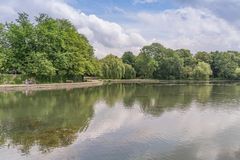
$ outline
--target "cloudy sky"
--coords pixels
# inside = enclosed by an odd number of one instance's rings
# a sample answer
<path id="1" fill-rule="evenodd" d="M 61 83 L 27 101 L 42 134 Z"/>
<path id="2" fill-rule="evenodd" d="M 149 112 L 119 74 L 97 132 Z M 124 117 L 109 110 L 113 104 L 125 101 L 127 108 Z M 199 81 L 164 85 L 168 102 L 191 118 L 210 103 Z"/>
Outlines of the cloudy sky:
<path id="1" fill-rule="evenodd" d="M 86 35 L 95 49 L 97 57 L 102 57 L 110 53 L 120 56 L 124 51 L 130 50 L 136 53 L 143 46 L 155 42 L 159 42 L 167 46 L 175 49 L 182 48 L 188 48 L 194 53 L 200 50 L 208 51 L 219 50 L 240 50 L 240 0 L 0 0 L 0 22 L 11 21 L 15 20 L 18 12 L 25 12 L 31 15 L 35 16 L 41 13 L 46 13 L 53 17 L 60 18 L 67 18 L 75 25 L 79 32 Z"/>

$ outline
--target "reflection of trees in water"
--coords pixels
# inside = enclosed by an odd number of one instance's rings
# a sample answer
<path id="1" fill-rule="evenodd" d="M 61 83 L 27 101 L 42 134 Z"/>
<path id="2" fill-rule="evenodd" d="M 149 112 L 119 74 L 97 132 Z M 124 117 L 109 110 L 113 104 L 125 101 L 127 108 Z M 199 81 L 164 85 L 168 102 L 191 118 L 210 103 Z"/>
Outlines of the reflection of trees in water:
<path id="1" fill-rule="evenodd" d="M 231 102 L 240 98 L 240 86 L 234 85 L 233 84 L 229 85 L 159 85 L 155 84 L 151 85 L 137 84 L 127 84 L 123 85 L 119 84 L 115 84 L 113 85 L 109 85 L 102 88 L 103 95 L 107 95 L 102 98 L 107 102 L 108 105 L 113 106 L 117 102 L 122 101 L 124 105 L 128 108 L 132 107 L 135 103 L 139 104 L 143 112 L 156 116 L 158 116 L 165 111 L 173 109 L 179 109 L 183 110 L 188 109 L 193 101 L 203 104 L 212 103 L 220 103 Z"/>
<path id="2" fill-rule="evenodd" d="M 27 96 L 19 92 L 15 93 L 0 94 L 0 98 L 5 100 L 0 102 L 0 144 L 4 144 L 8 140 L 10 140 L 10 144 L 14 146 L 20 146 L 23 153 L 28 153 L 32 146 L 36 145 L 40 146 L 40 150 L 44 152 L 52 148 L 66 146 L 72 143 L 76 138 L 78 131 L 82 131 L 87 128 L 88 124 L 94 113 L 93 107 L 98 97 L 98 93 L 97 88 L 95 89 L 64 91 L 47 91 L 35 92 L 32 96 Z"/>
<path id="3" fill-rule="evenodd" d="M 221 86 L 214 87 L 212 91 L 211 99 L 215 102 L 217 103 L 220 102 L 230 102 L 234 100 L 238 100 L 240 96 L 240 86 L 238 85 L 219 85 Z"/>
<path id="4" fill-rule="evenodd" d="M 78 89 L 67 91 L 44 91 L 28 93 L 27 95 L 20 92 L 10 93 L 0 93 L 0 146 L 10 142 L 10 146 L 19 146 L 23 153 L 28 153 L 33 146 L 37 145 L 42 152 L 48 151 L 54 148 L 67 146 L 73 143 L 77 136 L 77 133 L 86 130 L 90 121 L 94 115 L 94 111 L 93 106 L 100 100 L 105 101 L 109 107 L 115 106 L 117 102 L 122 102 L 126 108 L 130 108 L 135 104 L 139 105 L 142 111 L 153 116 L 160 116 L 163 112 L 175 109 L 186 110 L 193 101 L 203 104 L 210 102 L 208 101 L 222 103 L 240 97 L 240 87 L 232 85 L 226 87 L 222 86 L 180 85 L 175 85 L 169 86 L 159 85 L 127 84 L 125 85 L 118 84 L 86 89 Z"/>
<path id="5" fill-rule="evenodd" d="M 109 95 L 103 98 L 112 102 L 107 104 L 113 106 L 116 101 L 123 101 L 124 105 L 129 108 L 133 106 L 137 102 L 143 111 L 143 112 L 148 113 L 155 116 L 159 116 L 163 112 L 177 107 L 179 109 L 186 109 L 193 100 L 195 100 L 200 103 L 206 103 L 211 95 L 211 93 L 213 86 L 184 85 L 158 85 L 130 84 L 123 85 L 119 84 L 104 86 L 104 95 Z"/>

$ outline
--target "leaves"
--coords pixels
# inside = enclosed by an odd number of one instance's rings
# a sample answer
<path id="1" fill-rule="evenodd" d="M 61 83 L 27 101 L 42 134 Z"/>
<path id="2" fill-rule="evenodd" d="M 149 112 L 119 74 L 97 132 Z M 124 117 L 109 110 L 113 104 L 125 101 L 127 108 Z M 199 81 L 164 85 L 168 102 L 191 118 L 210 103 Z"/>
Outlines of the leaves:
<path id="1" fill-rule="evenodd" d="M 61 19 L 54 19 L 45 14 L 40 14 L 36 19 L 36 23 L 31 23 L 26 13 L 20 13 L 16 23 L 11 23 L 4 25 L 0 24 L 0 65 L 3 64 L 4 73 L 12 73 L 23 74 L 33 77 L 46 76 L 50 77 L 54 75 L 69 77 L 88 75 L 95 74 L 95 65 L 93 62 L 94 57 L 93 48 L 89 43 L 85 36 L 79 34 L 75 27 L 67 20 Z"/>
<path id="2" fill-rule="evenodd" d="M 102 70 L 102 74 L 103 78 L 110 79 L 122 79 L 124 77 L 125 73 L 125 68 L 124 64 L 121 59 L 116 56 L 112 55 L 109 55 L 107 56 L 103 59 L 101 61 Z"/>
<path id="3" fill-rule="evenodd" d="M 199 80 L 208 80 L 211 75 L 212 75 L 212 71 L 210 65 L 204 62 L 199 62 L 198 64 L 193 71 L 193 75 L 194 79 Z"/>

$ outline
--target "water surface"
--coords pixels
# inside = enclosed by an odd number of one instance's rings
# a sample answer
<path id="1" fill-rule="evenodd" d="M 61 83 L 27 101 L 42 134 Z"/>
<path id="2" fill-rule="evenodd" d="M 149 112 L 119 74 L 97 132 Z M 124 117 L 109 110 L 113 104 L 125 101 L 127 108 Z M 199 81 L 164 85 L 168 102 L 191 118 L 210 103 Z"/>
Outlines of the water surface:
<path id="1" fill-rule="evenodd" d="M 26 160 L 31 159 L 48 160 L 97 160 L 169 160 L 240 160 L 240 86 L 236 84 L 220 85 L 151 85 L 127 84 L 129 85 L 114 84 L 95 88 L 53 91 L 23 92 L 16 92 L 0 93 L 0 160 Z"/>

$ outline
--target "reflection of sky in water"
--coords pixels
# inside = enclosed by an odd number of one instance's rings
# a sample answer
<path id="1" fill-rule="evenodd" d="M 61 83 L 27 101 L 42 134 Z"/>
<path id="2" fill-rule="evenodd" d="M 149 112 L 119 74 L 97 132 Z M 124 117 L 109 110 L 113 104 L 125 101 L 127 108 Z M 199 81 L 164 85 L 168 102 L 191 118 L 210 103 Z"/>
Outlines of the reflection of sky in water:
<path id="1" fill-rule="evenodd" d="M 240 112 L 237 108 L 233 110 L 223 112 L 212 109 L 207 109 L 201 110 L 197 108 L 195 103 L 192 103 L 190 109 L 184 112 L 174 111 L 166 112 L 159 117 L 151 117 L 139 111 L 139 109 L 136 105 L 133 109 L 123 109 L 123 104 L 119 103 L 114 107 L 110 109 L 106 107 L 107 105 L 101 102 L 95 106 L 95 117 L 93 118 L 89 127 L 85 132 L 79 134 L 77 141 L 72 145 L 63 149 L 57 149 L 43 157 L 34 156 L 34 151 L 31 155 L 30 159 L 34 157 L 38 159 L 42 157 L 42 159 L 65 159 L 69 158 L 74 159 L 97 159 L 101 159 L 105 160 L 110 159 L 141 159 L 153 158 L 188 159 L 220 159 L 229 158 L 238 154 L 237 152 L 240 146 L 237 139 L 240 138 L 240 132 L 235 132 L 240 129 Z M 13 154 L 10 150 L 8 154 Z"/>
<path id="2" fill-rule="evenodd" d="M 31 154 L 27 156 L 19 157 L 15 149 L 7 149 L 7 147 L 0 149 L 0 154 L 2 159 L 10 159 L 17 156 L 17 159 L 47 159 L 56 160 L 60 159 L 103 160 L 118 160 L 129 159 L 133 160 L 146 159 L 150 159 L 191 160 L 195 159 L 204 160 L 235 160 L 240 159 L 240 144 L 238 140 L 240 139 L 240 110 L 238 101 L 227 102 L 222 104 L 209 101 L 208 103 L 200 103 L 196 101 L 192 101 L 187 109 L 181 110 L 176 107 L 163 113 L 159 116 L 152 116 L 143 112 L 136 101 L 132 108 L 125 108 L 124 104 L 119 100 L 114 106 L 110 106 L 103 101 L 98 101 L 94 106 L 94 115 L 87 129 L 83 132 L 79 133 L 77 140 L 71 145 L 67 147 L 55 149 L 51 152 L 44 154 L 39 153 L 36 148 L 31 148 Z M 156 102 L 150 102 L 154 104 Z"/>

